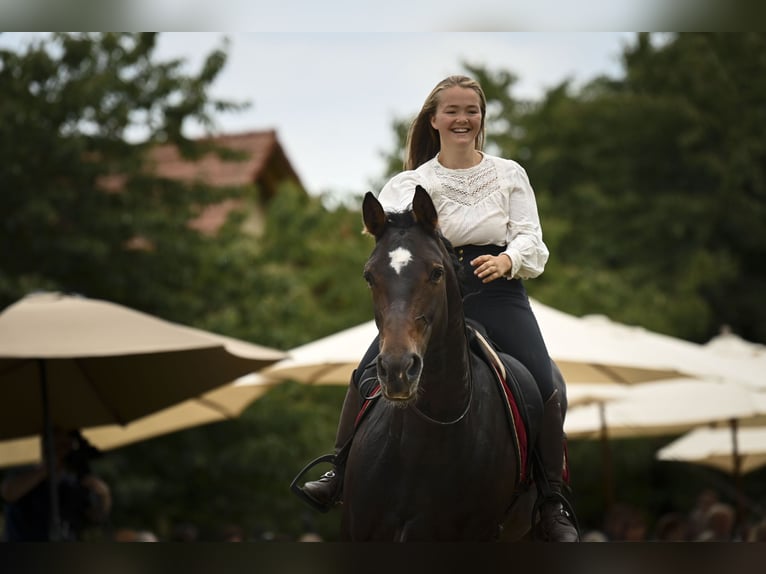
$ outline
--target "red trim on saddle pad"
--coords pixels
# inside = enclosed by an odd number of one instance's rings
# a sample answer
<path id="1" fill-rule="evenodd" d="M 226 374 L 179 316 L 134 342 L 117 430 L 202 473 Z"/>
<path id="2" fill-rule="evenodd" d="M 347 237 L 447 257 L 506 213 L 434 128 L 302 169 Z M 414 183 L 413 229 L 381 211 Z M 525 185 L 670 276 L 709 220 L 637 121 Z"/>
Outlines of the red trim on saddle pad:
<path id="1" fill-rule="evenodd" d="M 513 427 L 510 432 L 515 432 L 518 438 L 519 464 L 519 479 L 522 484 L 527 479 L 528 441 L 527 432 L 517 404 L 516 399 L 507 383 L 506 379 L 502 376 L 494 362 L 491 365 L 496 376 L 500 382 L 505 395 L 508 407 L 510 408 L 513 421 Z"/>

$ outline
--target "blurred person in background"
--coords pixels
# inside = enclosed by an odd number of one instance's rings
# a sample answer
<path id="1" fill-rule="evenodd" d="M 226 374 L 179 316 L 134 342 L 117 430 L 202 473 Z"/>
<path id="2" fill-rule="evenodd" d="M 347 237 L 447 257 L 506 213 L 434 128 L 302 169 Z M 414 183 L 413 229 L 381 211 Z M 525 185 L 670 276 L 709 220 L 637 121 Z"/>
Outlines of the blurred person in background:
<path id="1" fill-rule="evenodd" d="M 709 507 L 705 516 L 704 527 L 701 533 L 696 538 L 697 541 L 706 541 L 725 542 L 737 540 L 739 538 L 735 534 L 736 512 L 733 506 L 727 503 L 721 502 L 715 502 Z"/>
<path id="2" fill-rule="evenodd" d="M 687 517 L 682 512 L 668 512 L 661 515 L 657 521 L 654 528 L 653 540 L 660 542 L 679 542 L 688 540 L 688 534 L 689 530 Z"/>
<path id="3" fill-rule="evenodd" d="M 60 512 L 60 538 L 67 541 L 80 540 L 85 530 L 92 526 L 100 526 L 106 524 L 112 505 L 111 493 L 108 485 L 91 471 L 89 461 L 101 455 L 99 451 L 90 445 L 78 431 L 66 431 L 54 428 L 54 441 L 56 477 Z M 41 542 L 50 540 L 50 525 L 51 505 L 48 473 L 46 440 L 43 440 L 43 462 L 37 465 L 19 467 L 7 473 L 0 487 L 0 494 L 5 504 L 4 513 L 5 526 L 2 540 L 10 542 Z"/>

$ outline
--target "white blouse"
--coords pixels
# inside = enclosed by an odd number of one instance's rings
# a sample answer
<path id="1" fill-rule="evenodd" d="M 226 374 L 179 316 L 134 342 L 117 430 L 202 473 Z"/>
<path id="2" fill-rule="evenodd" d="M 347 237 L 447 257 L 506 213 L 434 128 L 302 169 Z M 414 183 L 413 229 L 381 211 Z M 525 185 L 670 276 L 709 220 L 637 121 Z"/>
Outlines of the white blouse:
<path id="1" fill-rule="evenodd" d="M 378 198 L 386 211 L 402 211 L 410 209 L 416 185 L 420 184 L 428 191 L 437 209 L 441 231 L 456 247 L 469 244 L 504 246 L 513 264 L 509 277 L 525 279 L 537 277 L 542 273 L 549 256 L 549 251 L 543 240 L 534 192 L 524 169 L 515 161 L 485 154 L 478 165 L 465 169 L 448 169 L 440 164 L 437 156 L 414 170 L 402 172 L 392 178 L 381 190 Z"/>

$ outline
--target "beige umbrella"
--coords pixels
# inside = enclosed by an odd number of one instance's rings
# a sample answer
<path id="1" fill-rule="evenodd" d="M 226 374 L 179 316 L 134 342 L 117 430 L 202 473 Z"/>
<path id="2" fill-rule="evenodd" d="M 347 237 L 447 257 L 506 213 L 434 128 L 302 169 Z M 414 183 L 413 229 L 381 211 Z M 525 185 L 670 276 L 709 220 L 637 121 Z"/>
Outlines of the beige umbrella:
<path id="1" fill-rule="evenodd" d="M 742 385 L 711 380 L 683 378 L 644 384 L 628 388 L 622 396 L 606 404 L 578 406 L 568 411 L 564 427 L 569 438 L 598 438 L 607 430 L 610 437 L 619 438 L 681 434 L 703 424 L 728 424 L 731 419 L 755 421 L 766 420 L 766 395 L 753 391 Z"/>
<path id="2" fill-rule="evenodd" d="M 682 377 L 711 378 L 728 381 L 735 380 L 756 389 L 766 389 L 766 362 L 750 357 L 726 356 L 713 352 L 705 346 L 638 327 L 614 322 L 604 316 L 575 317 L 533 301 L 532 306 L 540 325 L 551 355 L 565 374 L 566 382 L 619 382 L 630 384 Z M 590 368 L 590 372 L 579 372 L 577 368 Z M 598 372 L 604 373 L 604 377 L 597 377 Z"/>
<path id="3" fill-rule="evenodd" d="M 766 426 L 741 427 L 737 434 L 737 442 L 733 443 L 731 430 L 726 428 L 718 428 L 702 427 L 696 428 L 659 450 L 657 456 L 658 460 L 687 462 L 707 466 L 735 476 L 740 473 L 745 474 L 766 466 Z"/>
<path id="4" fill-rule="evenodd" d="M 729 424 L 729 428 L 713 428 L 707 427 L 697 428 L 659 450 L 656 456 L 660 460 L 685 462 L 706 465 L 731 474 L 735 485 L 738 519 L 742 520 L 745 515 L 745 501 L 742 475 L 762 467 L 766 464 L 766 426 L 739 427 L 738 419 L 732 419 Z M 766 423 L 766 417 L 757 417 L 751 421 L 757 420 L 762 424 Z"/>
<path id="5" fill-rule="evenodd" d="M 322 384 L 341 385 L 348 384 L 352 373 L 374 339 L 378 332 L 374 321 L 370 321 L 289 350 L 288 357 L 264 369 L 261 374 L 267 377 L 283 380 L 293 380 L 307 384 Z"/>
<path id="6" fill-rule="evenodd" d="M 720 356 L 726 356 L 736 358 L 756 359 L 764 364 L 766 370 L 766 345 L 752 342 L 745 339 L 731 332 L 729 328 L 724 328 L 720 334 L 714 337 L 705 344 L 705 348 Z"/>
<path id="7" fill-rule="evenodd" d="M 734 382 L 685 378 L 673 379 L 633 386 L 623 392 L 622 396 L 607 403 L 603 401 L 593 404 L 572 408 L 567 413 L 564 428 L 569 438 L 598 438 L 602 442 L 604 462 L 604 486 L 607 506 L 615 500 L 609 439 L 618 438 L 680 434 L 703 424 L 729 425 L 766 423 L 766 395 Z"/>
<path id="8" fill-rule="evenodd" d="M 70 429 L 116 424 L 122 425 L 211 390 L 244 375 L 258 370 L 284 357 L 283 352 L 169 322 L 110 302 L 56 293 L 29 295 L 0 312 L 0 440 L 38 435 L 52 436 L 53 425 Z M 52 538 L 59 538 L 58 507 L 53 468 L 53 440 L 48 440 L 52 509 Z"/>
<path id="9" fill-rule="evenodd" d="M 251 374 L 201 395 L 136 420 L 126 425 L 109 425 L 87 428 L 81 433 L 91 444 L 102 451 L 112 450 L 123 446 L 196 426 L 237 418 L 253 402 L 278 383 L 255 374 Z M 41 462 L 41 442 L 38 436 L 0 441 L 0 468 Z"/>
<path id="10" fill-rule="evenodd" d="M 626 398 L 630 392 L 630 386 L 621 384 L 607 385 L 601 384 L 575 383 L 567 385 L 566 389 L 567 407 L 569 409 L 576 407 L 588 405 L 598 405 Z"/>
<path id="11" fill-rule="evenodd" d="M 567 314 L 542 304 L 535 300 L 530 301 L 547 343 L 551 355 L 561 370 L 567 383 L 621 383 L 630 384 L 681 376 L 681 372 L 670 356 L 676 349 L 668 350 L 668 339 L 638 328 L 616 332 L 614 323 L 595 320 L 588 320 Z M 373 320 L 290 350 L 288 358 L 265 369 L 262 374 L 275 378 L 290 379 L 309 384 L 347 384 L 351 375 L 378 332 Z M 703 352 L 692 344 L 687 343 L 698 352 Z"/>
<path id="12" fill-rule="evenodd" d="M 106 301 L 49 293 L 29 296 L 5 309 L 0 317 L 0 440 L 39 434 L 44 430 L 44 410 L 49 408 L 50 422 L 63 428 L 82 428 L 112 424 L 124 424 L 208 391 L 269 365 L 286 356 L 283 352 L 170 322 Z"/>

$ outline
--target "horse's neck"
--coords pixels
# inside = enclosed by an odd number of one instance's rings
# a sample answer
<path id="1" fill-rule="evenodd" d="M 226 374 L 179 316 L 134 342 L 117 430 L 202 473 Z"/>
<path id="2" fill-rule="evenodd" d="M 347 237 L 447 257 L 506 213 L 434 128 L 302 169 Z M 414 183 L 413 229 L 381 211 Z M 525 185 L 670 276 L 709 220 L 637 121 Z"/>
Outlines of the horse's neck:
<path id="1" fill-rule="evenodd" d="M 424 394 L 435 409 L 440 405 L 448 411 L 454 411 L 456 403 L 456 398 L 467 398 L 470 392 L 470 354 L 462 305 L 462 301 L 458 294 L 457 299 L 452 299 L 449 305 L 448 317 L 442 330 L 432 335 L 424 362 L 423 382 L 426 390 Z M 434 392 L 428 392 L 428 386 L 434 386 Z"/>

